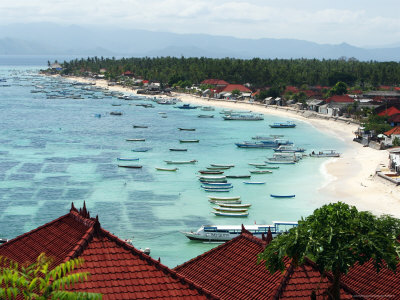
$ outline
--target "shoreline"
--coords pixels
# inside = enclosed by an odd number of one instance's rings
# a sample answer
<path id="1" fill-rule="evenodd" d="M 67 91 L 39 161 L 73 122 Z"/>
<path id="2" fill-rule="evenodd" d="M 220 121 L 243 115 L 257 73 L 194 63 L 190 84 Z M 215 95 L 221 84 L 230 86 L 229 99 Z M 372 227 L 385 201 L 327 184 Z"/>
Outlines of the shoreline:
<path id="1" fill-rule="evenodd" d="M 293 119 L 307 123 L 322 133 L 330 135 L 345 142 L 347 147 L 340 158 L 324 161 L 319 171 L 324 178 L 324 183 L 317 190 L 321 197 L 316 208 L 325 204 L 339 201 L 356 206 L 358 210 L 366 210 L 378 215 L 387 214 L 400 218 L 400 196 L 398 187 L 391 183 L 386 181 L 375 174 L 376 167 L 388 164 L 388 152 L 384 150 L 375 150 L 357 143 L 353 142 L 354 132 L 358 126 L 352 123 L 331 118 L 327 119 L 312 117 L 306 117 L 291 109 L 279 109 L 275 107 L 268 107 L 258 104 L 209 99 L 185 94 L 173 93 L 173 96 L 178 97 L 185 103 L 239 110 L 250 110 L 255 113 L 259 113 Z M 108 86 L 106 80 L 93 80 L 77 77 L 62 77 L 71 80 L 82 82 L 95 82 L 96 86 L 105 87 L 113 91 L 118 91 L 133 94 L 137 93 L 133 90 L 119 86 Z"/>

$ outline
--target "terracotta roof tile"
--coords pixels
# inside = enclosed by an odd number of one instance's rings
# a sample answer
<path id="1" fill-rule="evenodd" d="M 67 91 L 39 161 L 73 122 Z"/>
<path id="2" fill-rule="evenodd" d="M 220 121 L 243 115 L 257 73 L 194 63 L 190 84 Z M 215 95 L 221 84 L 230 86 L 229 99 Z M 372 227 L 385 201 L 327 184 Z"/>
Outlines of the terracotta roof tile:
<path id="1" fill-rule="evenodd" d="M 400 110 L 394 106 L 393 106 L 377 114 L 380 116 L 392 116 L 396 114 L 399 114 L 400 112 Z"/>
<path id="2" fill-rule="evenodd" d="M 325 101 L 328 103 L 334 102 L 337 103 L 353 103 L 354 101 L 355 100 L 347 95 L 335 95 L 330 97 Z"/>
<path id="3" fill-rule="evenodd" d="M 103 294 L 103 299 L 174 299 L 178 298 L 185 299 L 219 299 L 215 295 L 204 289 L 155 260 L 101 228 L 97 218 L 91 218 L 85 207 L 79 212 L 72 206 L 70 213 L 16 238 L 0 246 L 0 256 L 6 256 L 18 262 L 34 261 L 40 253 L 45 252 L 47 256 L 52 256 L 57 264 L 75 257 L 82 257 L 86 263 L 79 268 L 78 272 L 89 272 L 91 275 L 87 282 L 77 284 L 70 290 L 81 291 L 99 292 Z"/>
<path id="4" fill-rule="evenodd" d="M 384 133 L 386 136 L 395 135 L 400 135 L 400 126 L 397 126 Z"/>

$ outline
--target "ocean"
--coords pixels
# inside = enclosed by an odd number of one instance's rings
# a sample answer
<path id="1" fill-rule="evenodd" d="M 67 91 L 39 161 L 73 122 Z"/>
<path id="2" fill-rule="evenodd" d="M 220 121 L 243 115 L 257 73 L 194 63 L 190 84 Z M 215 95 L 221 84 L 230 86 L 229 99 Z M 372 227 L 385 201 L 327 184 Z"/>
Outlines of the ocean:
<path id="1" fill-rule="evenodd" d="M 72 202 L 80 209 L 85 201 L 92 217 L 98 215 L 102 227 L 123 239 L 131 239 L 136 248 L 151 248 L 151 256 L 172 268 L 218 245 L 190 241 L 179 231 L 196 230 L 203 224 L 269 224 L 273 221 L 295 221 L 308 215 L 326 201 L 318 191 L 326 180 L 320 170 L 325 159 L 305 158 L 295 165 L 282 165 L 271 174 L 252 175 L 251 181 L 266 181 L 265 185 L 245 185 L 242 178 L 230 180 L 234 187 L 230 193 L 220 193 L 220 196 L 241 196 L 243 202 L 252 204 L 248 218 L 230 218 L 214 216 L 207 196 L 217 194 L 205 192 L 200 186 L 197 172 L 212 164 L 232 164 L 236 166 L 225 173 L 235 175 L 248 174 L 252 167 L 247 163 L 260 163 L 273 154 L 271 149 L 239 149 L 233 143 L 251 140 L 252 135 L 282 134 L 298 146 L 307 149 L 307 153 L 327 149 L 346 150 L 344 142 L 322 133 L 307 123 L 296 121 L 297 127 L 293 129 L 270 129 L 268 124 L 288 120 L 266 114 L 265 121 L 223 121 L 219 108 L 211 112 L 196 110 L 183 110 L 142 100 L 127 101 L 113 97 L 105 97 L 101 91 L 94 92 L 71 86 L 68 81 L 39 75 L 38 70 L 47 66 L 47 57 L 8 57 L 0 56 L 0 238 L 13 238 L 68 213 Z M 155 167 L 173 167 L 164 160 L 193 160 L 199 161 L 192 165 L 177 165 L 178 172 L 158 172 Z M 118 168 L 118 157 L 140 158 L 135 164 L 143 165 L 142 169 Z M 269 194 L 296 194 L 294 199 L 272 199 Z M 178 139 L 199 139 L 200 143 L 180 144 Z M 79 96 L 83 99 L 50 97 L 61 94 Z M 153 109 L 134 105 L 143 102 L 155 104 Z M 151 147 L 150 151 L 141 153 L 130 150 L 142 147 Z M 168 148 L 187 148 L 188 152 L 170 152 Z M 213 114 L 214 118 L 198 118 L 197 114 Z M 126 142 L 131 138 L 144 138 L 145 142 Z M 123 116 L 113 116 L 108 113 L 120 110 Z M 196 129 L 196 131 L 178 131 L 179 127 Z M 149 128 L 133 128 L 133 125 L 145 125 Z"/>

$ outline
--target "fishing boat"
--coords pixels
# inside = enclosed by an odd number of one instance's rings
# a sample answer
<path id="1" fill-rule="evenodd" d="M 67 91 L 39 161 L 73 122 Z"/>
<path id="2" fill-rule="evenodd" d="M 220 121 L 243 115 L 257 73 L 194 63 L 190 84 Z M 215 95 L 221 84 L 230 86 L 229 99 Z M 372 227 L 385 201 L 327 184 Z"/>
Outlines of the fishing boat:
<path id="1" fill-rule="evenodd" d="M 148 128 L 148 126 L 142 125 L 133 125 L 133 128 Z"/>
<path id="2" fill-rule="evenodd" d="M 207 183 L 202 183 L 203 185 L 220 187 L 227 186 L 232 186 L 232 183 L 229 183 L 225 182 L 227 183 L 217 182 L 205 182 Z"/>
<path id="3" fill-rule="evenodd" d="M 235 166 L 236 165 L 231 165 L 217 164 L 209 164 L 213 167 L 227 168 L 231 168 Z"/>
<path id="4" fill-rule="evenodd" d="M 211 180 L 203 179 L 199 179 L 199 181 L 203 184 L 218 183 L 227 183 L 227 180 L 226 179 L 220 180 Z"/>
<path id="5" fill-rule="evenodd" d="M 201 175 L 200 177 L 199 175 L 199 180 L 211 181 L 215 181 L 226 180 L 226 176 L 222 175 L 224 176 L 205 176 Z"/>
<path id="6" fill-rule="evenodd" d="M 276 198 L 293 198 L 296 196 L 294 195 L 284 195 L 270 194 L 271 197 Z"/>
<path id="7" fill-rule="evenodd" d="M 275 151 L 273 152 L 288 153 L 300 153 L 305 152 L 305 149 L 303 148 L 295 147 L 292 145 L 280 145 L 279 147 L 272 149 Z"/>
<path id="8" fill-rule="evenodd" d="M 248 165 L 255 166 L 255 167 L 259 167 L 266 166 L 266 164 L 264 163 L 248 163 Z"/>
<path id="9" fill-rule="evenodd" d="M 137 161 L 140 159 L 138 158 L 117 158 L 118 161 Z"/>
<path id="10" fill-rule="evenodd" d="M 250 170 L 250 173 L 253 174 L 271 174 L 272 172 L 273 171 L 265 170 Z"/>
<path id="11" fill-rule="evenodd" d="M 264 166 L 256 166 L 257 169 L 278 169 L 281 167 L 277 166 L 270 166 L 266 165 Z"/>
<path id="12" fill-rule="evenodd" d="M 119 111 L 114 111 L 110 112 L 110 115 L 121 116 L 123 113 Z"/>
<path id="13" fill-rule="evenodd" d="M 216 186 L 208 184 L 202 185 L 201 186 L 202 188 L 207 189 L 213 190 L 224 189 L 231 189 L 234 187 L 231 184 L 225 183 L 225 185 L 218 185 Z"/>
<path id="14" fill-rule="evenodd" d="M 218 203 L 214 203 L 221 207 L 230 208 L 250 208 L 252 204 L 236 204 L 228 203 L 224 203 L 216 202 Z"/>
<path id="15" fill-rule="evenodd" d="M 215 108 L 210 106 L 205 106 L 200 109 L 203 111 L 215 111 Z"/>
<path id="16" fill-rule="evenodd" d="M 236 146 L 240 148 L 260 149 L 261 148 L 271 148 L 274 146 L 271 146 L 262 142 L 243 142 L 241 143 L 235 143 Z"/>
<path id="17" fill-rule="evenodd" d="M 247 212 L 241 213 L 227 212 L 223 212 L 213 211 L 212 214 L 213 212 L 216 216 L 233 217 L 248 217 L 249 213 Z"/>
<path id="18" fill-rule="evenodd" d="M 141 141 L 145 141 L 145 139 L 143 138 L 137 138 L 133 139 L 126 139 L 126 141 L 132 142 Z"/>
<path id="19" fill-rule="evenodd" d="M 292 122 L 288 121 L 286 122 L 279 122 L 272 124 L 268 125 L 272 128 L 292 128 L 296 127 L 296 124 Z"/>
<path id="20" fill-rule="evenodd" d="M 166 168 L 156 167 L 155 169 L 159 171 L 176 171 L 179 169 L 177 168 Z"/>
<path id="21" fill-rule="evenodd" d="M 242 174 L 244 175 L 226 175 L 226 178 L 236 179 L 245 178 L 249 178 L 252 176 L 250 175 L 246 175 Z"/>
<path id="22" fill-rule="evenodd" d="M 214 115 L 207 115 L 201 114 L 196 117 L 200 118 L 214 118 Z"/>
<path id="23" fill-rule="evenodd" d="M 140 165 L 118 165 L 118 167 L 125 168 L 131 168 L 138 169 L 143 167 Z"/>
<path id="24" fill-rule="evenodd" d="M 240 199 L 241 197 L 240 196 L 228 197 L 209 196 L 207 197 L 211 200 L 222 202 L 231 201 L 241 200 Z"/>
<path id="25" fill-rule="evenodd" d="M 232 168 L 230 167 L 206 167 L 207 170 L 226 170 Z"/>
<path id="26" fill-rule="evenodd" d="M 337 153 L 336 150 L 322 150 L 317 153 L 313 151 L 310 155 L 312 157 L 340 157 L 340 153 Z"/>
<path id="27" fill-rule="evenodd" d="M 185 148 L 171 148 L 168 150 L 173 151 L 187 151 L 187 149 Z"/>
<path id="28" fill-rule="evenodd" d="M 147 147 L 144 147 L 140 148 L 133 149 L 130 151 L 137 152 L 147 152 L 151 150 L 153 148 Z"/>
<path id="29" fill-rule="evenodd" d="M 191 139 L 187 140 L 179 140 L 180 143 L 199 143 L 199 140 L 197 139 Z"/>
<path id="30" fill-rule="evenodd" d="M 214 204 L 219 205 L 222 203 L 229 204 L 240 204 L 243 202 L 240 200 L 231 200 L 222 202 L 217 200 L 208 200 L 209 202 Z"/>
<path id="31" fill-rule="evenodd" d="M 209 170 L 200 170 L 199 173 L 202 174 L 211 174 L 209 175 L 215 174 L 213 175 L 223 174 L 224 172 L 225 171 L 221 171 L 213 170 L 215 171 Z"/>
<path id="32" fill-rule="evenodd" d="M 227 115 L 223 116 L 223 119 L 226 120 L 233 120 L 250 121 L 255 121 L 264 120 L 264 116 L 260 114 L 230 114 L 232 115 Z"/>
<path id="33" fill-rule="evenodd" d="M 180 106 L 176 106 L 176 108 L 183 109 L 195 109 L 199 108 L 197 106 L 193 106 L 190 104 L 184 104 Z"/>
<path id="34" fill-rule="evenodd" d="M 194 131 L 197 129 L 193 128 L 177 128 L 181 131 Z"/>
<path id="35" fill-rule="evenodd" d="M 163 160 L 168 164 L 193 164 L 197 162 L 197 160 L 181 161 L 177 161 Z"/>
<path id="36" fill-rule="evenodd" d="M 242 225 L 202 225 L 197 231 L 181 232 L 183 234 L 188 238 L 192 240 L 205 241 L 205 242 L 214 241 L 228 241 L 238 236 L 242 233 Z M 271 231 L 273 238 L 283 233 L 287 232 L 298 225 L 297 222 L 289 222 L 275 221 L 270 225 L 260 225 L 256 224 L 252 225 L 243 225 L 243 229 L 244 228 L 254 236 L 261 239 L 263 235 L 266 236 L 269 230 Z"/>
<path id="37" fill-rule="evenodd" d="M 230 212 L 237 213 L 248 212 L 248 209 L 246 208 L 235 208 L 219 207 L 213 207 L 214 210 L 221 212 Z"/>
<path id="38" fill-rule="evenodd" d="M 278 154 L 274 154 L 273 157 L 269 158 L 268 158 L 266 162 L 269 164 L 294 164 L 299 161 L 298 160 L 297 156 L 293 153 L 282 153 Z"/>
<path id="39" fill-rule="evenodd" d="M 284 137 L 284 135 L 270 135 L 268 136 L 256 136 L 252 137 L 252 139 L 257 140 L 264 140 L 275 139 Z"/>
<path id="40" fill-rule="evenodd" d="M 229 192 L 232 191 L 228 188 L 204 188 L 204 191 L 209 192 Z"/>
<path id="41" fill-rule="evenodd" d="M 265 184 L 267 182 L 261 182 L 247 181 L 243 181 L 244 184 L 259 185 Z"/>

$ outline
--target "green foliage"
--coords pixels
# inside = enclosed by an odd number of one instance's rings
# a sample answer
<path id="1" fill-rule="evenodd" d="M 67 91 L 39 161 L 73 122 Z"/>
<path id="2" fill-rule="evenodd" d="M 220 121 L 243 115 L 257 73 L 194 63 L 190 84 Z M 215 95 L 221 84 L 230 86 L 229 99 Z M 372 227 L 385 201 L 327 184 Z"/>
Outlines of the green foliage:
<path id="1" fill-rule="evenodd" d="M 367 119 L 363 125 L 367 131 L 371 131 L 371 130 L 375 131 L 376 134 L 380 134 L 385 132 L 391 129 L 390 123 L 389 125 L 388 122 L 388 116 L 381 116 L 374 114 L 370 114 Z"/>
<path id="2" fill-rule="evenodd" d="M 179 58 L 171 57 L 151 58 L 147 57 L 141 58 L 124 58 L 119 60 L 100 57 L 102 58 L 77 59 L 63 63 L 63 74 L 81 74 L 85 71 L 95 72 L 103 68 L 107 69 L 108 78 L 116 78 L 125 70 L 133 70 L 136 76 L 141 76 L 146 79 L 167 83 L 171 86 L 181 81 L 189 80 L 194 83 L 199 83 L 205 79 L 214 78 L 222 79 L 232 83 L 242 84 L 246 82 L 250 83 L 256 88 L 283 84 L 288 85 L 300 86 L 306 83 L 311 86 L 315 85 L 330 86 L 339 81 L 349 84 L 359 83 L 364 87 L 377 87 L 382 84 L 393 85 L 400 83 L 400 63 L 394 62 L 363 62 L 348 60 L 287 59 L 262 59 L 256 58 L 249 60 L 226 58 L 220 59 L 204 58 Z"/>
<path id="3" fill-rule="evenodd" d="M 13 299 L 20 298 L 33 300 L 62 299 L 72 300 L 81 299 L 85 299 L 89 300 L 102 298 L 101 294 L 79 292 L 65 291 L 65 289 L 72 287 L 76 283 L 82 282 L 87 279 L 90 273 L 73 273 L 74 270 L 83 264 L 83 259 L 78 258 L 70 260 L 57 266 L 50 271 L 50 266 L 53 260 L 42 253 L 38 257 L 35 263 L 28 263 L 21 265 L 5 257 L 0 257 L 0 299 Z"/>
<path id="4" fill-rule="evenodd" d="M 328 96 L 339 95 L 343 95 L 347 93 L 347 90 L 348 88 L 346 83 L 339 81 L 329 90 L 328 95 Z"/>
<path id="5" fill-rule="evenodd" d="M 400 139 L 397 137 L 395 137 L 392 143 L 394 147 L 396 147 L 400 146 Z"/>
<path id="6" fill-rule="evenodd" d="M 240 90 L 236 89 L 234 91 L 233 89 L 231 93 L 233 96 L 237 96 L 241 95 L 241 94 Z"/>
<path id="7" fill-rule="evenodd" d="M 400 220 L 386 215 L 377 217 L 366 211 L 360 212 L 353 206 L 339 202 L 322 206 L 305 219 L 300 220 L 298 227 L 291 229 L 288 234 L 283 234 L 274 239 L 259 256 L 259 262 L 263 261 L 269 271 L 273 273 L 279 270 L 284 270 L 285 266 L 284 260 L 286 256 L 291 258 L 295 266 L 304 263 L 306 258 L 313 260 L 321 272 L 330 271 L 334 274 L 333 288 L 330 293 L 334 299 L 338 299 L 340 288 L 339 284 L 341 275 L 347 273 L 350 267 L 357 263 L 362 264 L 372 259 L 374 266 L 378 272 L 384 267 L 395 271 L 400 253 L 400 246 L 396 239 L 400 233 Z"/>

